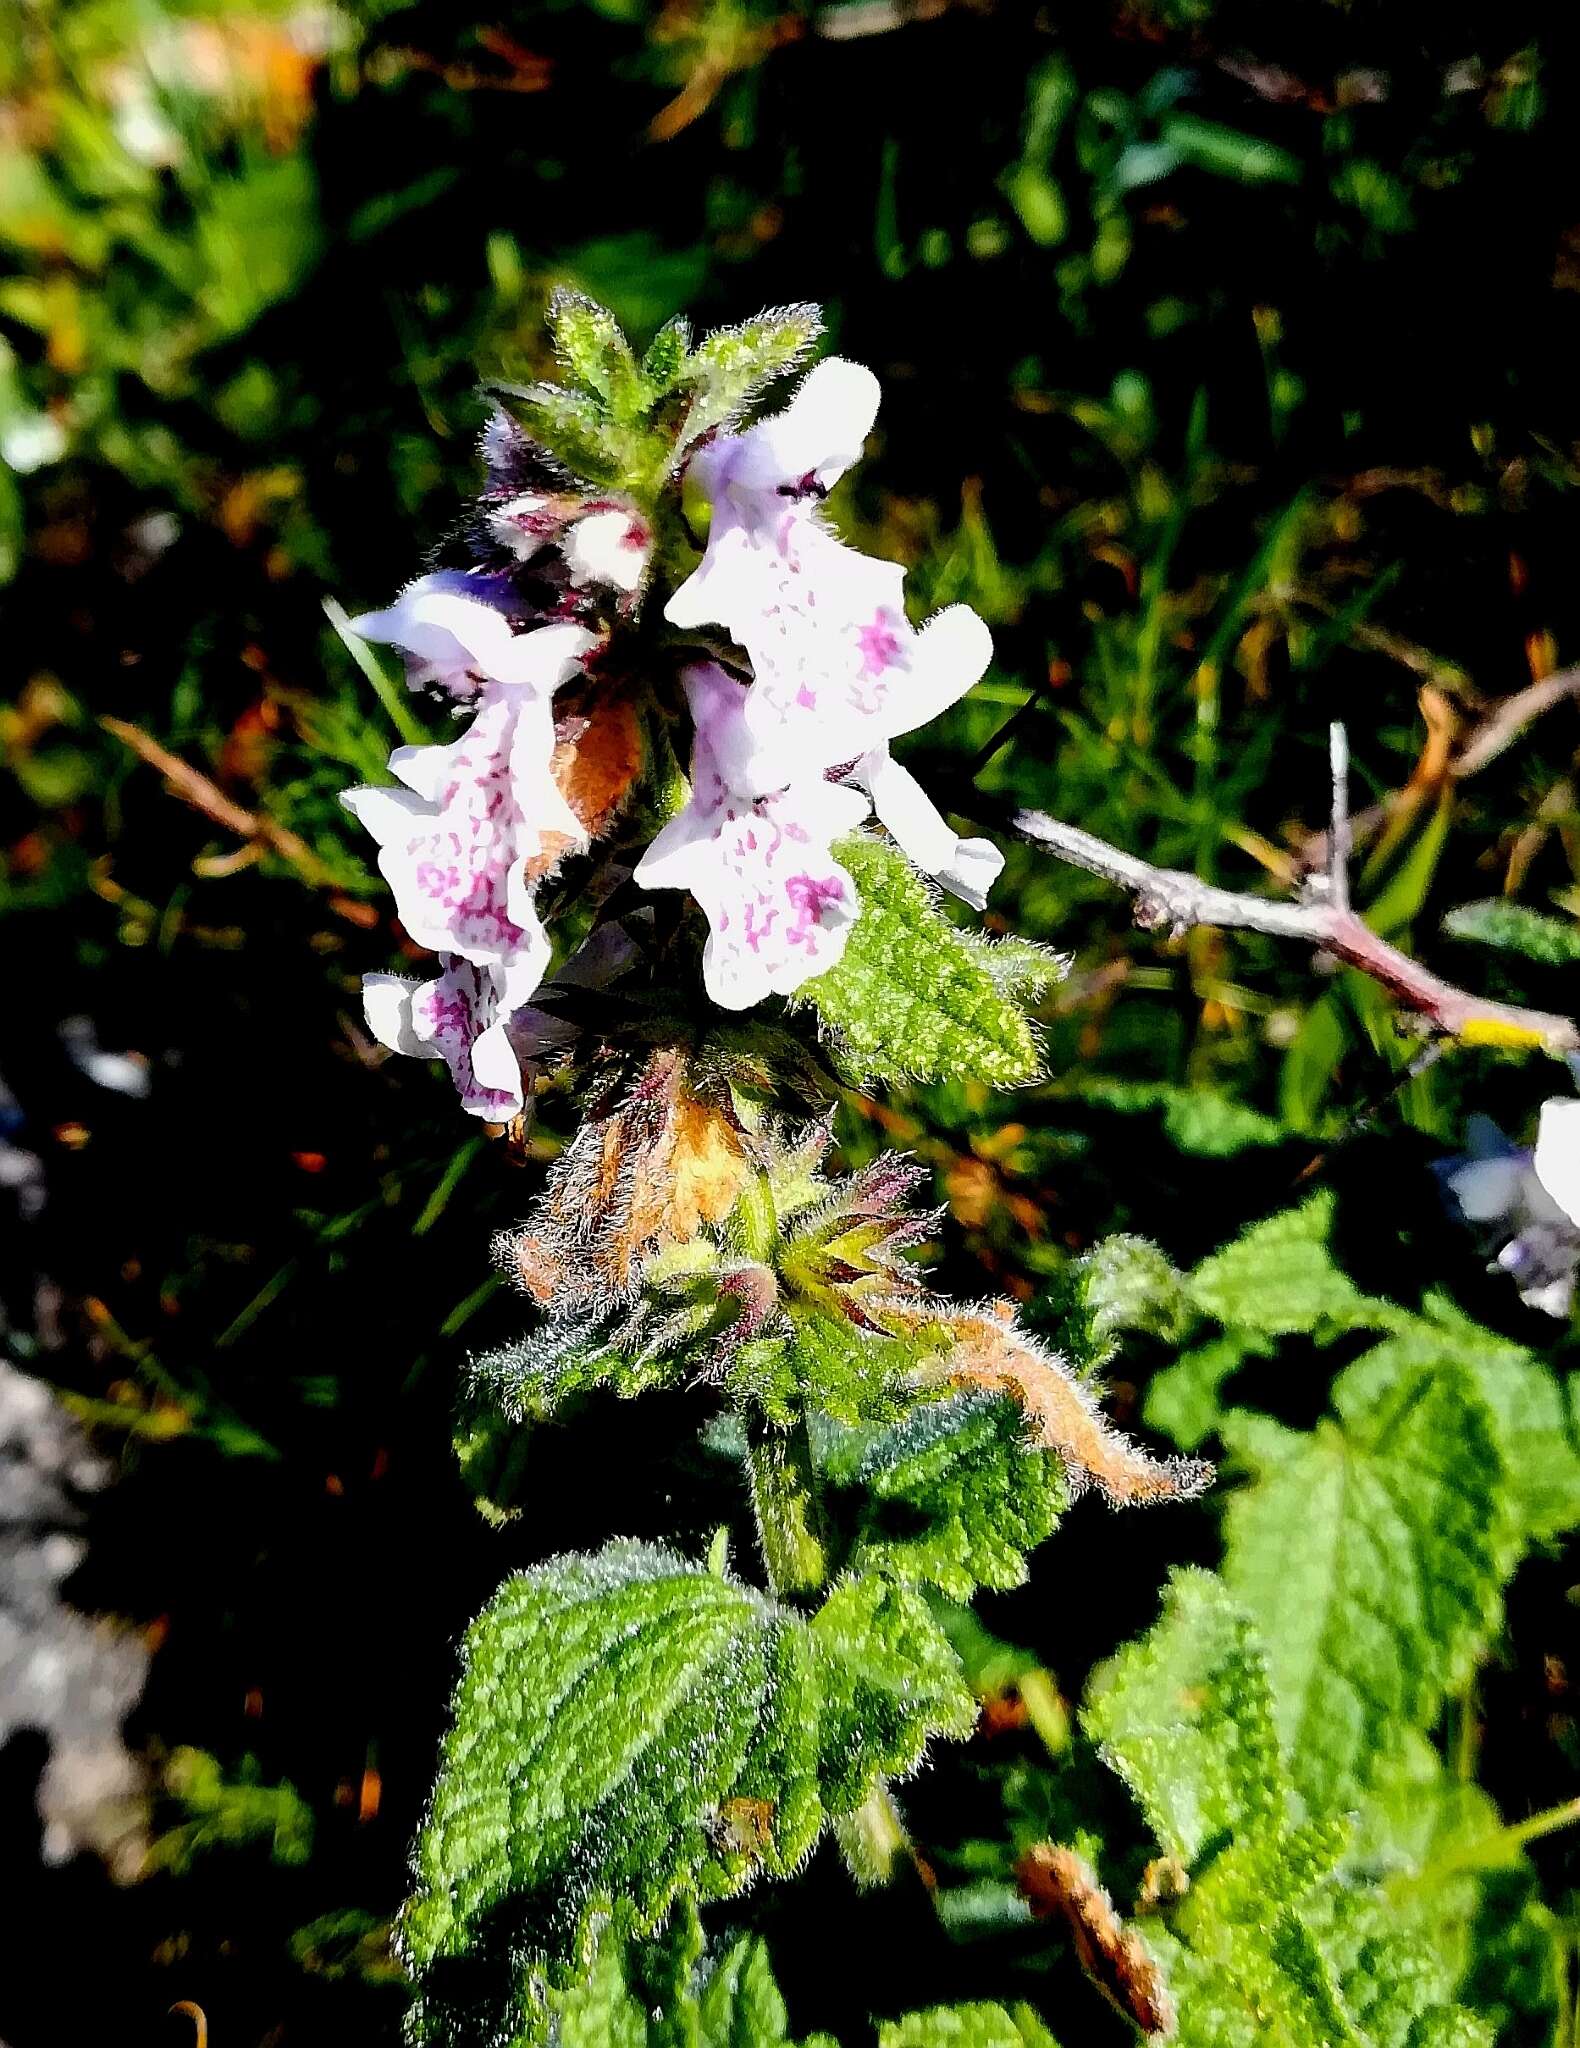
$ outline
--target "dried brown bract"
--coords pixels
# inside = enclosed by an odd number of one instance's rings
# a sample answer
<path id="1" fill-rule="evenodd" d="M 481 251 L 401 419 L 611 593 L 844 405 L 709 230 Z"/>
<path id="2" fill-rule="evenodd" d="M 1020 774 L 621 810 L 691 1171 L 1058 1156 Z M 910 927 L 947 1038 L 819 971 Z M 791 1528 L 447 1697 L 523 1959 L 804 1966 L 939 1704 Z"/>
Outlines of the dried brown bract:
<path id="1" fill-rule="evenodd" d="M 635 1082 L 594 1108 L 554 1167 L 524 1231 L 504 1234 L 495 1245 L 499 1260 L 538 1302 L 562 1310 L 627 1300 L 640 1285 L 642 1261 L 653 1252 L 690 1240 L 728 1215 L 752 1166 L 745 1134 L 728 1108 L 693 1093 L 685 1053 L 670 1045 L 652 1052 Z"/>
<path id="2" fill-rule="evenodd" d="M 1018 1326 L 1011 1304 L 999 1303 L 984 1309 L 963 1309 L 945 1302 L 896 1299 L 883 1303 L 880 1313 L 886 1327 L 912 1335 L 936 1330 L 953 1343 L 932 1369 L 953 1386 L 1006 1391 L 1020 1403 L 1040 1445 L 1055 1452 L 1065 1465 L 1073 1495 L 1094 1484 L 1114 1506 L 1190 1498 L 1210 1484 L 1214 1467 L 1199 1459 L 1157 1459 L 1127 1438 L 1105 1418 L 1093 1394 L 1058 1354 L 1042 1348 Z"/>
<path id="3" fill-rule="evenodd" d="M 1019 1888 L 1038 1917 L 1062 1917 L 1069 1927 L 1080 1964 L 1104 1995 L 1146 2034 L 1164 2039 L 1174 2034 L 1177 2022 L 1174 2004 L 1157 1963 L 1141 1936 L 1123 1921 L 1090 1865 L 1074 1849 L 1054 1844 L 1039 1844 L 1025 1853 L 1014 1867 Z"/>

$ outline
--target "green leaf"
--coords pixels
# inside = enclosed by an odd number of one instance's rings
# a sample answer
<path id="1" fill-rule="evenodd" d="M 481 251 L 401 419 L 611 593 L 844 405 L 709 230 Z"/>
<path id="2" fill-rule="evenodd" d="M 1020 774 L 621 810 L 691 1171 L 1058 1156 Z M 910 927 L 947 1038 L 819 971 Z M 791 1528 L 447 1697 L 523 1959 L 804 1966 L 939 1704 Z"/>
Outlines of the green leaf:
<path id="1" fill-rule="evenodd" d="M 558 2048 L 790 2048 L 788 2017 L 764 1943 L 755 1936 L 741 1935 L 696 1979 L 703 1938 L 693 1909 L 676 1912 L 658 1938 L 624 1942 L 612 1926 L 603 1931 L 591 1968 L 568 1990 L 550 1999 L 556 2021 L 549 2035 Z M 803 2048 L 837 2048 L 828 2036 L 811 2036 Z"/>
<path id="2" fill-rule="evenodd" d="M 1058 2048 L 1057 2042 L 1031 2007 L 1023 2003 L 1010 2007 L 989 2003 L 975 2003 L 924 2010 L 881 2023 L 878 2032 L 879 2048 Z"/>
<path id="3" fill-rule="evenodd" d="M 1119 1348 L 1115 1339 L 1127 1331 L 1140 1331 L 1176 1344 L 1194 1320 L 1182 1275 L 1165 1252 L 1145 1237 L 1123 1234 L 1096 1240 L 1091 1249 L 1057 1276 L 1042 1311 L 1060 1348 L 1087 1366 L 1107 1366 Z"/>
<path id="4" fill-rule="evenodd" d="M 1244 1332 L 1224 1331 L 1218 1336 L 1183 1353 L 1174 1363 L 1155 1374 L 1146 1387 L 1142 1417 L 1148 1425 L 1171 1438 L 1183 1451 L 1194 1452 L 1217 1430 L 1223 1412 L 1222 1391 L 1226 1384 L 1261 1347 Z"/>
<path id="5" fill-rule="evenodd" d="M 1171 1576 L 1160 1622 L 1093 1676 L 1082 1718 L 1083 1726 L 1134 1794 L 1164 1850 L 1190 1865 L 1213 1843 L 1283 1830 L 1288 1786 L 1278 1746 L 1268 1675 L 1251 1619 L 1213 1574 L 1187 1567 Z"/>
<path id="6" fill-rule="evenodd" d="M 1580 961 L 1580 925 L 1572 920 L 1562 920 L 1500 898 L 1472 902 L 1446 914 L 1441 927 L 1448 936 L 1519 954 L 1544 966 L 1563 966 Z"/>
<path id="7" fill-rule="evenodd" d="M 1300 1333 L 1331 1335 L 1353 1328 L 1387 1330 L 1400 1321 L 1403 1313 L 1387 1302 L 1363 1294 L 1335 1263 L 1328 1246 L 1333 1216 L 1333 1195 L 1325 1189 L 1294 1210 L 1284 1211 L 1251 1227 L 1238 1239 L 1197 1266 L 1186 1280 L 1190 1298 L 1201 1312 L 1230 1327 L 1265 1334 Z"/>
<path id="8" fill-rule="evenodd" d="M 767 1949 L 760 1938 L 744 1935 L 728 1948 L 713 1969 L 700 1997 L 700 2048 L 779 2048 L 790 2041 L 787 2012 L 771 1967 Z M 805 2048 L 835 2048 L 830 2036 L 809 2036 Z"/>
<path id="9" fill-rule="evenodd" d="M 479 1409 L 490 1405 L 513 1422 L 548 1417 L 569 1399 L 599 1386 L 611 1385 L 622 1395 L 634 1395 L 663 1376 L 664 1356 L 634 1357 L 610 1338 L 617 1319 L 601 1312 L 547 1318 L 526 1336 L 469 1361 L 466 1385 L 470 1402 Z"/>
<path id="10" fill-rule="evenodd" d="M 787 374 L 803 360 L 823 329 L 822 309 L 808 303 L 769 310 L 742 325 L 711 332 L 694 348 L 686 368 L 686 379 L 697 389 L 677 448 L 682 451 L 713 429 L 734 424 L 748 405 L 771 383 Z"/>
<path id="11" fill-rule="evenodd" d="M 1340 1811 L 1354 1801 L 1408 1730 L 1431 1726 L 1446 1694 L 1462 1683 L 1497 1624 L 1502 1581 L 1511 1560 L 1511 1512 L 1492 1417 L 1467 1374 L 1451 1368 L 1418 1378 L 1308 1434 L 1244 1413 L 1225 1417 L 1222 1434 L 1254 1471 L 1254 1482 L 1229 1499 L 1224 1579 L 1260 1625 L 1283 1745 L 1297 1787 L 1316 1813 Z"/>
<path id="12" fill-rule="evenodd" d="M 593 1910 L 619 1905 L 636 1933 L 654 1927 L 677 1897 L 729 1895 L 761 1869 L 782 1875 L 801 1862 L 827 1819 L 859 1806 L 878 1777 L 912 1768 L 932 1733 L 968 1733 L 974 1707 L 956 1659 L 918 1593 L 868 1578 L 842 1582 L 811 1623 L 759 1593 L 655 1546 L 622 1542 L 594 1556 L 563 1557 L 507 1581 L 467 1634 L 452 1723 L 429 1811 L 414 1851 L 415 1890 L 399 1925 L 403 1960 L 423 1985 L 414 2023 L 416 2039 L 459 2043 L 493 2026 L 537 1984 L 565 1976 Z"/>
<path id="13" fill-rule="evenodd" d="M 1576 1446 L 1565 1388 L 1552 1371 L 1529 1352 L 1470 1321 L 1442 1296 L 1429 1296 L 1424 1316 L 1403 1321 L 1398 1334 L 1371 1349 L 1334 1383 L 1334 1406 L 1344 1417 L 1396 1396 L 1403 1385 L 1446 1366 L 1463 1368 L 1488 1409 L 1514 1511 L 1525 1536 L 1532 1541 L 1550 1540 L 1580 1525 L 1580 1450 Z"/>
<path id="14" fill-rule="evenodd" d="M 1291 1135 L 1282 1123 L 1249 1107 L 1224 1091 L 1205 1087 L 1187 1087 L 1161 1082 L 1140 1082 L 1097 1076 L 1081 1081 L 1080 1097 L 1127 1114 L 1161 1110 L 1165 1134 L 1181 1151 L 1203 1157 L 1229 1157 L 1251 1148 L 1282 1143 Z"/>
<path id="15" fill-rule="evenodd" d="M 922 1595 L 911 1587 L 891 1584 L 870 1573 L 838 1584 L 810 1625 L 817 1675 L 819 1787 L 829 1814 L 847 1813 L 860 1804 L 878 1775 L 901 1776 L 918 1763 L 931 1733 L 967 1737 L 975 1724 L 976 1706 L 956 1655 Z"/>
<path id="16" fill-rule="evenodd" d="M 1028 966 L 1017 950 L 1013 963 L 1018 988 L 1007 991 L 995 970 L 993 946 L 947 923 L 925 882 L 897 850 L 873 836 L 857 835 L 838 844 L 834 852 L 856 883 L 862 906 L 839 964 L 804 985 L 795 1001 L 814 1005 L 853 1074 L 877 1080 L 974 1080 L 1005 1089 L 1035 1080 L 1041 1063 L 1037 1038 L 1020 999 Z M 1058 972 L 1051 955 L 1045 963 L 1044 981 Z"/>
<path id="17" fill-rule="evenodd" d="M 850 1553 L 851 1566 L 935 1586 L 950 1598 L 966 1601 L 979 1586 L 1006 1591 L 1027 1579 L 1027 1554 L 1052 1533 L 1066 1497 L 1061 1468 L 1050 1454 L 1028 1444 L 1020 1404 L 1002 1395 L 970 1394 L 917 1405 L 902 1421 L 881 1432 L 851 1432 L 825 1460 L 826 1477 L 834 1484 L 860 1490 L 865 1495 Z"/>

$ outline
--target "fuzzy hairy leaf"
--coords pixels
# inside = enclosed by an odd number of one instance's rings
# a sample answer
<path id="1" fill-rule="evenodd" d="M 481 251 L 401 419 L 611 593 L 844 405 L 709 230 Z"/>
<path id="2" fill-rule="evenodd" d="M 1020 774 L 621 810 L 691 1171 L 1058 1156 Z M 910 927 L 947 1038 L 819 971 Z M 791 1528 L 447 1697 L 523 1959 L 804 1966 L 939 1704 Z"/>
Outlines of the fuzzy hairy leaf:
<path id="1" fill-rule="evenodd" d="M 1106 1365 L 1117 1349 L 1116 1338 L 1123 1333 L 1143 1332 L 1177 1343 L 1189 1328 L 1193 1315 L 1183 1278 L 1164 1252 L 1148 1239 L 1132 1234 L 1117 1234 L 1103 1239 L 1069 1268 L 1062 1301 L 1056 1295 L 1053 1304 L 1057 1333 L 1065 1348 L 1084 1363 Z"/>
<path id="2" fill-rule="evenodd" d="M 1279 1751 L 1267 1671 L 1251 1620 L 1215 1575 L 1183 1568 L 1171 1577 L 1159 1622 L 1094 1676 L 1082 1718 L 1086 1731 L 1132 1790 L 1165 1851 L 1192 1865 L 1209 1845 L 1283 1830 L 1288 1780 Z"/>
<path id="3" fill-rule="evenodd" d="M 878 2032 L 879 2048 L 1058 2048 L 1057 2042 L 1031 2007 L 1021 2002 L 1011 2007 L 988 2003 L 972 2003 L 926 2010 L 881 2023 Z"/>
<path id="4" fill-rule="evenodd" d="M 834 852 L 856 883 L 862 906 L 839 964 L 805 984 L 796 1000 L 813 1004 L 853 1074 L 884 1081 L 971 1079 L 1007 1089 L 1036 1079 L 1041 1061 L 1037 1039 L 1023 1005 L 1026 989 L 1025 962 L 1017 955 L 1011 989 L 996 971 L 991 943 L 960 930 L 944 919 L 928 886 L 897 850 L 870 835 L 856 835 L 837 844 Z M 1057 962 L 1047 957 L 1045 982 L 1058 972 Z"/>
<path id="5" fill-rule="evenodd" d="M 1447 1692 L 1461 1683 L 1498 1622 L 1501 1585 L 1512 1558 L 1509 1493 L 1490 1415 L 1467 1374 L 1438 1370 L 1304 1434 L 1244 1413 L 1224 1418 L 1223 1436 L 1255 1472 L 1254 1483 L 1232 1497 L 1227 1512 L 1225 1580 L 1259 1625 L 1284 1749 L 1297 1787 L 1315 1812 L 1333 1812 L 1353 1803 L 1405 1731 L 1431 1725 Z"/>
<path id="6" fill-rule="evenodd" d="M 1562 920 L 1503 899 L 1490 899 L 1470 903 L 1450 912 L 1443 920 L 1443 930 L 1450 936 L 1521 955 L 1542 965 L 1559 966 L 1580 962 L 1580 925 L 1572 920 Z"/>
<path id="7" fill-rule="evenodd" d="M 551 1981 L 573 1961 L 590 1910 L 619 1903 L 637 1932 L 655 1925 L 678 1896 L 727 1896 L 760 1869 L 781 1875 L 800 1862 L 826 1819 L 859 1805 L 877 1776 L 910 1769 L 932 1733 L 969 1731 L 973 1707 L 958 1664 L 919 1595 L 869 1578 L 843 1582 L 810 1623 L 762 1595 L 655 1546 L 622 1542 L 596 1555 L 564 1557 L 507 1581 L 467 1634 L 453 1720 L 431 1804 L 414 1853 L 415 1890 L 400 1924 L 403 1957 L 424 1988 L 415 2023 L 419 2039 L 458 2042 L 540 1975 Z M 465 1961 L 475 1949 L 493 1978 L 483 1983 Z"/>
<path id="8" fill-rule="evenodd" d="M 828 1813 L 847 1813 L 860 1804 L 878 1774 L 901 1775 L 916 1766 L 932 1734 L 966 1737 L 975 1724 L 976 1706 L 957 1657 L 921 1593 L 870 1574 L 841 1581 L 808 1626 L 815 1656 L 818 1783 Z"/>
<path id="9" fill-rule="evenodd" d="M 1325 1190 L 1298 1207 L 1255 1224 L 1231 1244 L 1200 1263 L 1187 1278 L 1190 1297 L 1201 1312 L 1228 1326 L 1266 1334 L 1307 1333 L 1332 1334 L 1352 1328 L 1389 1329 L 1402 1313 L 1388 1303 L 1363 1294 L 1335 1263 L 1328 1246 L 1333 1216 L 1333 1195 Z"/>
<path id="10" fill-rule="evenodd" d="M 1066 1494 L 1058 1461 L 1029 1443 L 1022 1411 L 1014 1400 L 998 1395 L 966 1395 L 920 1405 L 887 1430 L 850 1437 L 828 1457 L 825 1470 L 833 1483 L 860 1490 L 865 1497 L 851 1551 L 852 1566 L 932 1585 L 954 1600 L 968 1600 L 979 1586 L 1006 1591 L 1026 1581 L 1028 1553 L 1053 1533 Z"/>
<path id="11" fill-rule="evenodd" d="M 771 383 L 796 367 L 822 332 L 822 310 L 810 303 L 769 310 L 746 323 L 707 334 L 691 353 L 685 376 L 697 389 L 678 446 L 683 452 L 712 429 L 734 425 L 749 404 Z"/>

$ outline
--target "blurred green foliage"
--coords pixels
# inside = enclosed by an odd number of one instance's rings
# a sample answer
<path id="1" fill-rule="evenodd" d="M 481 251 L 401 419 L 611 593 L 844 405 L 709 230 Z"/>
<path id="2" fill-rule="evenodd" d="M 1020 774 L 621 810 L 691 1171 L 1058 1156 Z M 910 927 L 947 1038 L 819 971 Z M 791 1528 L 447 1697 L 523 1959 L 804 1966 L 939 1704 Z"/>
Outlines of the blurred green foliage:
<path id="1" fill-rule="evenodd" d="M 1006 0 L 550 0 L 497 7 L 0 0 L 0 907 L 10 948 L 0 1138 L 29 1219 L 0 1248 L 0 1308 L 17 1359 L 62 1387 L 123 1467 L 74 1590 L 159 1643 L 135 1737 L 207 1759 L 161 1876 L 120 1896 L 88 1865 L 35 1873 L 31 1776 L 19 1763 L 2 1793 L 23 1866 L 0 2027 L 15 2048 L 74 2033 L 156 2041 L 172 1998 L 197 1999 L 222 2043 L 393 2038 L 401 2006 L 381 1937 L 432 1769 L 456 1636 L 509 1569 L 617 1532 L 704 1553 L 718 1521 L 688 1396 L 529 1439 L 502 1531 L 476 1516 L 449 1453 L 453 1389 L 468 1352 L 515 1333 L 485 1246 L 526 1205 L 535 1177 L 461 1127 L 443 1075 L 377 1057 L 360 1026 L 357 978 L 401 953 L 385 897 L 334 797 L 423 729 L 419 710 L 361 669 L 334 622 L 413 574 L 472 488 L 479 379 L 544 374 L 542 310 L 559 282 L 594 294 L 643 345 L 677 312 L 706 327 L 814 297 L 886 388 L 878 446 L 838 509 L 871 547 L 906 560 L 921 608 L 969 599 L 995 627 L 995 668 L 919 751 L 963 820 L 1013 799 L 1225 884 L 1289 887 L 1326 819 L 1326 725 L 1346 720 L 1356 761 L 1357 900 L 1389 935 L 1479 986 L 1573 1012 L 1580 883 L 1574 703 L 1558 682 L 1577 653 L 1580 50 L 1565 11 L 1531 0 L 1390 9 L 1173 0 L 1038 10 Z M 1508 1339 L 1508 1359 L 1454 1367 L 1503 1471 L 1531 1454 L 1560 1489 L 1567 1418 L 1543 1415 L 1512 1454 L 1491 1378 L 1531 1391 L 1518 1360 L 1570 1354 L 1441 1212 L 1428 1168 L 1480 1108 L 1524 1136 L 1551 1076 L 1462 1051 L 1422 1069 L 1378 990 L 1250 935 L 1143 938 L 1103 884 L 1017 848 L 989 922 L 1073 956 L 1042 1008 L 1049 1081 L 1004 1097 L 948 1080 L 847 1105 L 846 1153 L 913 1144 L 951 1207 L 939 1261 L 959 1292 L 1019 1295 L 1033 1324 L 1069 1315 L 1072 1262 L 1116 1229 L 1156 1239 L 1190 1283 L 1182 1307 L 1161 1268 L 1112 1374 L 1115 1404 L 1183 1443 L 1246 1454 L 1230 1532 L 1254 1518 L 1277 1425 L 1315 1446 L 1360 1429 L 1346 1396 L 1459 1306 Z M 1574 1572 L 1531 1519 L 1529 1556 L 1472 1671 L 1445 1663 L 1444 1759 L 1397 1758 L 1384 1860 L 1425 1807 L 1476 1839 L 1571 1796 L 1576 1766 Z M 910 1896 L 850 1902 L 829 1860 L 762 1910 L 796 2038 L 823 2026 L 854 2043 L 869 2012 L 1007 1996 L 995 1944 L 946 1946 Z M 1167 1567 L 1215 1559 L 1222 1498 L 1118 1524 L 1079 1506 L 1049 1567 L 986 1603 L 990 1624 L 1067 1690 L 1153 1620 Z M 1463 1902 L 1508 1935 L 1495 2008 L 1518 2041 L 1552 2038 L 1552 1972 L 1573 2002 L 1580 1851 L 1559 1831 Z M 1326 1207 L 1247 1308 L 1220 1247 L 1318 1182 Z M 991 1810 L 972 1748 L 917 1788 L 907 1813 L 924 1844 L 979 1835 Z M 1045 1831 L 1050 1799 L 1034 1727 L 1001 1780 Z M 42 1935 L 66 1916 L 100 1967 L 62 1988 Z M 1018 1985 L 1053 2011 L 1064 1969 L 1042 1934 Z M 1535 1992 L 1511 1989 L 1534 1886 L 1544 1903 Z M 532 1150 L 548 1157 L 571 1123 L 551 1091 Z M 93 1050 L 135 1054 L 136 1085 L 106 1086 Z M 1039 1726 L 1060 1726 L 1052 1681 L 1023 1689 Z M 839 1959 L 863 1958 L 860 2006 L 841 2003 Z M 275 1856 L 227 1851 L 263 1815 Z"/>

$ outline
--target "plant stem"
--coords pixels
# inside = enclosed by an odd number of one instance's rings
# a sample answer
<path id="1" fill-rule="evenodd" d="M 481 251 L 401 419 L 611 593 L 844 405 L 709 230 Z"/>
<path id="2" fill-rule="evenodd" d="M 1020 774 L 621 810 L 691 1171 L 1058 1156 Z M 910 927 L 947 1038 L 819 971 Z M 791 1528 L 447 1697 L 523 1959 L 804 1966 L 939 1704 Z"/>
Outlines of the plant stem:
<path id="1" fill-rule="evenodd" d="M 824 1586 L 829 1574 L 828 1550 L 816 1493 L 810 1440 L 804 1418 L 787 1431 L 755 1423 L 749 1433 L 749 1465 L 752 1499 L 763 1561 L 772 1590 L 782 1595 L 814 1594 Z"/>

